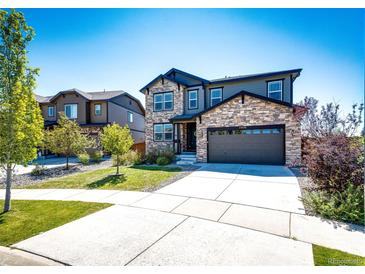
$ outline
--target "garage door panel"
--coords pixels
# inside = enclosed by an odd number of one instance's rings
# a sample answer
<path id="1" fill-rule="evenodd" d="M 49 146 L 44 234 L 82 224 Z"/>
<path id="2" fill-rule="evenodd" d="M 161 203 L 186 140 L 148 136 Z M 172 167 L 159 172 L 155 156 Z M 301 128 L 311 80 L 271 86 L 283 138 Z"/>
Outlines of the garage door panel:
<path id="1" fill-rule="evenodd" d="M 208 134 L 209 138 L 208 150 L 210 162 L 222 162 L 256 164 L 284 164 L 284 129 L 269 126 L 266 128 L 252 128 L 248 130 L 239 130 L 225 129 L 215 130 L 210 129 Z"/>

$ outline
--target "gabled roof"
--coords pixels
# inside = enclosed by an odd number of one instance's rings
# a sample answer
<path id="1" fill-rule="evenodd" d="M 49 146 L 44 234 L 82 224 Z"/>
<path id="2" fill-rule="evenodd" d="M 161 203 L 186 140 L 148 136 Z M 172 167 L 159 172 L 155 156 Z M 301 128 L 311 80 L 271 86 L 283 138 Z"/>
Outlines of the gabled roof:
<path id="1" fill-rule="evenodd" d="M 35 94 L 36 100 L 37 102 L 41 103 L 45 103 L 49 102 L 49 100 L 53 97 L 51 96 L 43 96 Z"/>
<path id="2" fill-rule="evenodd" d="M 162 79 L 166 79 L 170 81 L 176 82 L 176 83 L 184 85 L 185 84 L 181 82 L 166 76 L 166 75 L 161 74 L 159 75 L 155 78 L 142 88 L 141 87 L 140 92 L 144 93 L 143 92 L 144 90 L 149 87 L 158 80 Z"/>
<path id="3" fill-rule="evenodd" d="M 115 91 L 106 91 L 92 92 L 88 92 L 87 95 L 91 97 L 91 100 L 107 100 L 118 96 L 123 94 L 127 94 L 125 91 L 121 90 L 117 90 Z"/>
<path id="4" fill-rule="evenodd" d="M 171 69 L 163 75 L 167 76 L 173 73 L 178 73 L 183 75 L 189 78 L 191 78 L 209 85 L 210 81 L 197 76 L 186 72 L 175 68 L 173 68 Z"/>
<path id="5" fill-rule="evenodd" d="M 200 112 L 194 114 L 191 118 L 197 117 L 209 111 L 222 105 L 235 98 L 239 96 L 246 95 L 256 98 L 274 103 L 288 107 L 293 108 L 293 104 L 288 103 L 283 101 L 276 100 L 265 96 L 263 96 L 256 94 L 243 90 L 225 99 L 219 103 L 204 110 Z"/>
<path id="6" fill-rule="evenodd" d="M 216 79 L 211 80 L 210 83 L 212 84 L 216 84 L 234 81 L 249 80 L 253 79 L 258 78 L 270 77 L 278 75 L 293 73 L 296 74 L 294 78 L 294 79 L 300 75 L 300 72 L 303 70 L 300 68 L 296 69 L 294 69 L 288 70 L 278 71 L 262 73 L 246 75 L 235 76 L 222 78 Z"/>
<path id="7" fill-rule="evenodd" d="M 71 89 L 70 89 L 58 92 L 56 95 L 52 96 L 47 96 L 47 97 L 39 95 L 36 95 L 36 99 L 38 103 L 49 103 L 53 101 L 58 97 L 63 94 L 74 93 L 76 93 L 83 97 L 87 100 L 89 101 L 104 100 L 109 100 L 113 98 L 117 97 L 121 95 L 124 95 L 137 102 L 143 113 L 145 113 L 145 110 L 142 104 L 138 99 L 126 92 L 122 90 L 108 91 L 88 92 L 84 92 L 78 89 L 74 88 L 73 88 Z"/>
<path id="8" fill-rule="evenodd" d="M 70 89 L 58 92 L 57 94 L 52 97 L 51 97 L 49 101 L 51 102 L 58 98 L 60 96 L 66 94 L 72 93 L 76 93 L 80 95 L 80 96 L 85 98 L 87 100 L 91 100 L 90 96 L 86 93 L 78 89 L 74 88 Z"/>
<path id="9" fill-rule="evenodd" d="M 301 68 L 295 69 L 278 71 L 262 73 L 246 75 L 242 75 L 229 77 L 220 78 L 218 79 L 208 80 L 177 69 L 173 68 L 164 74 L 160 74 L 139 91 L 143 93 L 144 90 L 150 86 L 156 81 L 162 78 L 187 86 L 186 83 L 182 82 L 175 78 L 168 76 L 174 73 L 177 73 L 183 75 L 188 78 L 190 78 L 205 84 L 218 84 L 222 83 L 240 81 L 269 77 L 286 74 L 294 74 L 293 80 L 295 80 L 300 74 L 302 70 Z"/>

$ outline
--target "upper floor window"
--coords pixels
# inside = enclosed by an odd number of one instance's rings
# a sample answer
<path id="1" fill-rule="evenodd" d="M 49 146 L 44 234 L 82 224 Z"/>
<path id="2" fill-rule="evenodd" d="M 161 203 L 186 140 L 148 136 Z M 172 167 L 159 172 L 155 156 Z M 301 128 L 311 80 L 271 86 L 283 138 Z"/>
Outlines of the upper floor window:
<path id="1" fill-rule="evenodd" d="M 95 114 L 96 116 L 100 116 L 102 114 L 101 105 L 102 104 L 95 104 Z"/>
<path id="2" fill-rule="evenodd" d="M 67 118 L 72 119 L 77 119 L 77 104 L 65 104 L 64 107 L 64 111 Z"/>
<path id="3" fill-rule="evenodd" d="M 127 113 L 128 121 L 129 123 L 133 123 L 133 113 L 129 111 Z"/>
<path id="4" fill-rule="evenodd" d="M 54 106 L 48 106 L 48 117 L 54 117 Z"/>
<path id="5" fill-rule="evenodd" d="M 276 81 L 271 81 L 267 82 L 268 97 L 274 99 L 278 100 L 282 100 L 283 82 L 283 80 L 274 80 Z"/>
<path id="6" fill-rule="evenodd" d="M 163 93 L 158 93 L 154 94 L 153 98 L 154 100 L 154 111 L 172 110 L 173 108 L 173 93 L 171 92 L 167 92 Z"/>
<path id="7" fill-rule="evenodd" d="M 222 100 L 222 92 L 223 94 L 222 88 L 214 88 L 210 90 L 210 100 L 211 106 L 213 106 L 221 102 Z"/>
<path id="8" fill-rule="evenodd" d="M 165 123 L 167 124 L 154 124 L 154 141 L 172 141 L 173 137 L 173 128 L 172 124 L 171 124 Z"/>
<path id="9" fill-rule="evenodd" d="M 188 92 L 188 108 L 191 109 L 197 109 L 198 107 L 198 90 L 191 90 L 189 91 Z"/>

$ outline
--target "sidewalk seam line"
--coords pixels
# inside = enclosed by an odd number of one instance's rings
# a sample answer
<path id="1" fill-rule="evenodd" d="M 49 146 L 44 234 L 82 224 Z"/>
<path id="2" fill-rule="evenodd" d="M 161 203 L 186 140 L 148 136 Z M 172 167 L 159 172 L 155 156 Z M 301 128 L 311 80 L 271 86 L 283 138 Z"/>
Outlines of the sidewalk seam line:
<path id="1" fill-rule="evenodd" d="M 180 222 L 174 226 L 174 227 L 164 234 L 150 245 L 147 247 L 126 263 L 123 265 L 126 266 L 132 262 L 141 255 L 157 243 L 171 232 L 176 228 L 179 226 L 189 218 L 190 217 L 186 217 Z"/>
<path id="2" fill-rule="evenodd" d="M 37 256 L 50 260 L 51 261 L 55 261 L 53 262 L 59 263 L 66 266 L 71 266 L 73 265 L 57 260 L 58 259 L 54 259 L 50 257 L 40 254 L 17 247 L 13 246 L 9 247 L 12 249 L 19 250 L 23 252 L 31 254 Z"/>
<path id="3" fill-rule="evenodd" d="M 191 198 L 186 197 L 186 199 L 184 200 L 172 209 L 169 211 L 167 212 L 171 213 L 180 206 L 190 199 Z"/>
<path id="4" fill-rule="evenodd" d="M 227 208 L 221 215 L 217 221 L 218 222 L 220 222 L 221 218 L 225 215 L 227 211 L 231 208 L 232 204 L 230 204 Z"/>

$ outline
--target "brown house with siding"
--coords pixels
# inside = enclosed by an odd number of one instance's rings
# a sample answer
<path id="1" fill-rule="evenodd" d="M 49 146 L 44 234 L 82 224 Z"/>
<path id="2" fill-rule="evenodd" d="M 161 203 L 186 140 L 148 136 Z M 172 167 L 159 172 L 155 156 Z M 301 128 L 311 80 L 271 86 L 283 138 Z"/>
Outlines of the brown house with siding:
<path id="1" fill-rule="evenodd" d="M 41 108 L 46 128 L 51 127 L 56 124 L 60 113 L 64 113 L 68 118 L 76 120 L 83 130 L 92 135 L 96 135 L 105 126 L 112 123 L 117 123 L 123 126 L 128 125 L 131 131 L 135 144 L 145 143 L 144 123 L 145 111 L 140 101 L 126 92 L 121 91 L 84 92 L 74 88 L 59 92 L 55 95 L 46 97 L 37 95 L 37 100 Z"/>
<path id="2" fill-rule="evenodd" d="M 158 76 L 140 90 L 145 95 L 146 103 L 146 152 L 168 148 L 173 149 L 183 163 L 196 162 L 206 162 L 287 165 L 298 164 L 301 158 L 300 115 L 302 109 L 293 104 L 293 83 L 300 75 L 302 69 L 296 69 L 208 80 L 174 68 Z"/>

